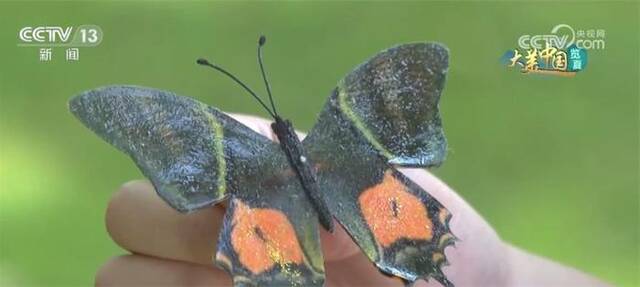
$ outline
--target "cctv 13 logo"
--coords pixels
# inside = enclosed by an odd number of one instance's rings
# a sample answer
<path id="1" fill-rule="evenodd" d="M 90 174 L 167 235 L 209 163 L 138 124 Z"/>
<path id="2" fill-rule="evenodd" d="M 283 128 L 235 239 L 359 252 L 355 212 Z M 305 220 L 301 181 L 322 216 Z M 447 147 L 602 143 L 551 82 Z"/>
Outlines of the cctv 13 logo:
<path id="1" fill-rule="evenodd" d="M 76 27 L 72 26 L 27 26 L 20 29 L 18 33 L 18 46 L 77 46 L 91 47 L 99 45 L 103 37 L 102 29 L 96 25 L 81 25 Z"/>

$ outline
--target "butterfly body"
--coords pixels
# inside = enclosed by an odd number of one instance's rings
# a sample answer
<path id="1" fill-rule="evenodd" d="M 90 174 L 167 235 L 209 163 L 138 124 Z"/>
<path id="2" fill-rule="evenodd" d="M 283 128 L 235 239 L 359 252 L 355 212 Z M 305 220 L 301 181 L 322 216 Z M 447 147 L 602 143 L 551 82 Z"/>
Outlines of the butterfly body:
<path id="1" fill-rule="evenodd" d="M 438 106 L 448 67 L 448 51 L 442 45 L 431 43 L 414 43 L 399 45 L 378 53 L 346 76 L 333 90 L 315 125 L 304 140 L 300 141 L 290 121 L 280 118 L 273 107 L 272 129 L 280 143 L 275 143 L 214 108 L 192 99 L 164 91 L 136 86 L 111 86 L 88 91 L 72 99 L 69 105 L 72 113 L 99 136 L 130 156 L 168 204 L 181 212 L 190 212 L 229 199 L 215 255 L 215 263 L 231 275 L 235 286 L 323 286 L 325 273 L 317 223 L 332 231 L 334 218 L 342 226 L 376 267 L 386 275 L 397 277 L 409 285 L 418 280 L 433 278 L 446 286 L 453 286 L 440 269 L 447 264 L 445 249 L 456 241 L 449 228 L 450 212 L 425 190 L 398 171 L 398 167 L 436 167 L 445 159 L 446 147 Z M 203 60 L 197 62 L 227 72 Z"/>
<path id="2" fill-rule="evenodd" d="M 333 220 L 324 198 L 321 195 L 317 183 L 317 179 L 315 171 L 312 167 L 308 157 L 290 121 L 284 120 L 277 115 L 271 127 L 278 139 L 283 151 L 287 156 L 289 162 L 296 172 L 309 199 L 312 203 L 318 215 L 321 224 L 327 231 L 333 231 Z"/>

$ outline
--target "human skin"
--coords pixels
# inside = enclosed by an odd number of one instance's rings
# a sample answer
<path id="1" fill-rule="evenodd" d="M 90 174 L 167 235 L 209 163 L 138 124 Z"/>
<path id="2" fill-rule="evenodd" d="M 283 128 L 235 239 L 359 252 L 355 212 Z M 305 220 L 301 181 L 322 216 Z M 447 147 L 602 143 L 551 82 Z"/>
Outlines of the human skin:
<path id="1" fill-rule="evenodd" d="M 215 253 L 217 240 L 225 210 L 224 204 L 209 207 L 190 214 L 182 214 L 172 209 L 157 196 L 152 185 L 148 181 L 136 180 L 125 184 L 113 195 L 106 212 L 106 224 L 108 232 L 115 243 L 131 253 L 115 257 L 106 262 L 97 273 L 95 281 L 97 286 L 232 286 L 230 275 L 212 265 L 212 257 Z M 570 267 L 564 266 L 547 259 L 528 253 L 502 241 L 490 225 L 467 203 L 442 181 L 423 169 L 399 169 L 406 175 L 448 208 L 453 215 L 450 224 L 451 231 L 460 239 L 454 247 L 448 247 L 445 252 L 450 264 L 442 270 L 456 286 L 608 286 L 607 284 Z M 326 286 L 401 286 L 400 281 L 380 274 L 343 229 L 337 224 L 333 234 L 321 230 L 321 242 L 325 260 Z M 232 115 L 238 120 L 263 135 L 275 139 L 267 120 L 246 116 Z M 435 280 L 417 282 L 416 286 L 441 286 Z"/>

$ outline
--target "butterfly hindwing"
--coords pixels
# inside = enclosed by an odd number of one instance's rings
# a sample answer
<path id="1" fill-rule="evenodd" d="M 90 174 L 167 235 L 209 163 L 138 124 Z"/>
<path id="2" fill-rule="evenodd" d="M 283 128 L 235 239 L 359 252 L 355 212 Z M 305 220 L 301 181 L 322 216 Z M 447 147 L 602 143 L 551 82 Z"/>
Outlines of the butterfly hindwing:
<path id="1" fill-rule="evenodd" d="M 437 107 L 446 68 L 446 50 L 437 44 L 408 44 L 382 52 L 363 64 L 341 81 L 330 97 L 315 126 L 303 142 L 317 171 L 320 188 L 325 197 L 331 212 L 379 269 L 387 274 L 399 277 L 409 283 L 421 279 L 435 278 L 446 286 L 451 284 L 442 273 L 441 267 L 447 263 L 443 250 L 455 240 L 448 227 L 449 211 L 423 189 L 395 169 L 394 165 L 415 166 L 436 166 L 443 160 L 446 149 L 446 141 L 443 134 Z"/>
<path id="2" fill-rule="evenodd" d="M 164 91 L 134 86 L 112 86 L 88 91 L 72 99 L 69 104 L 71 110 L 82 122 L 105 140 L 129 155 L 152 182 L 160 196 L 175 209 L 185 212 L 209 206 L 230 196 L 229 206 L 220 235 L 216 263 L 228 271 L 233 278 L 235 286 L 322 286 L 324 279 L 323 261 L 319 243 L 317 214 L 306 197 L 299 181 L 278 144 L 257 133 L 216 109 L 195 100 Z"/>
<path id="3" fill-rule="evenodd" d="M 245 202 L 241 199 L 233 198 L 230 203 L 230 207 L 226 214 L 218 243 L 218 250 L 215 256 L 216 264 L 227 271 L 232 277 L 234 286 L 323 286 L 324 278 L 324 269 L 317 231 L 317 219 L 313 210 L 307 210 L 310 214 L 298 213 L 304 211 L 293 207 L 294 211 L 277 208 L 252 206 L 250 202 Z"/>
<path id="4" fill-rule="evenodd" d="M 231 171 L 233 177 L 237 179 L 232 187 L 234 191 L 227 210 L 218 243 L 218 250 L 215 257 L 216 263 L 232 275 L 235 286 L 322 286 L 324 279 L 324 266 L 319 242 L 317 214 L 307 199 L 297 176 L 278 146 L 278 150 L 266 153 L 256 154 L 251 161 Z"/>
<path id="5" fill-rule="evenodd" d="M 280 174 L 265 186 L 257 186 L 250 183 L 246 186 L 255 190 L 232 199 L 226 215 L 218 244 L 218 250 L 215 258 L 217 264 L 233 275 L 234 286 L 323 286 L 324 278 L 324 267 L 319 242 L 317 215 L 301 190 L 294 173 Z M 263 196 L 256 197 L 251 195 L 259 192 Z M 279 186 L 272 190 L 271 184 Z"/>

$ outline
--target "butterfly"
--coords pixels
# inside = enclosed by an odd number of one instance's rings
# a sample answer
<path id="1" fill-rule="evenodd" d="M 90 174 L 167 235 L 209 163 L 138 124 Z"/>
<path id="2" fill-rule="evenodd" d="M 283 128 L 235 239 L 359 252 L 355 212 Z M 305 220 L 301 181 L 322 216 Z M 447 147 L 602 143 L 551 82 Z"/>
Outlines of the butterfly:
<path id="1" fill-rule="evenodd" d="M 234 286 L 323 286 L 325 277 L 324 264 L 319 239 L 319 225 L 331 232 L 334 228 L 334 219 L 344 228 L 365 254 L 383 274 L 399 278 L 408 286 L 419 280 L 433 278 L 445 286 L 454 286 L 441 270 L 448 263 L 444 251 L 457 240 L 449 228 L 450 212 L 426 191 L 397 170 L 398 167 L 436 167 L 444 161 L 447 145 L 439 112 L 439 102 L 448 69 L 448 50 L 438 43 L 416 43 L 402 44 L 380 52 L 357 67 L 339 82 L 330 95 L 314 126 L 303 141 L 299 140 L 290 121 L 282 118 L 277 112 L 263 67 L 262 49 L 267 38 L 261 37 L 258 46 L 258 60 L 269 98 L 270 107 L 251 89 L 226 69 L 199 58 L 198 64 L 214 68 L 239 84 L 257 100 L 273 119 L 271 127 L 279 141 L 273 142 L 215 108 L 193 99 L 165 91 L 137 86 L 109 86 L 83 92 L 69 101 L 69 110 L 86 126 L 106 141 L 130 156 L 166 203 L 180 212 L 190 212 L 229 200 L 213 261 L 231 275 Z"/>

